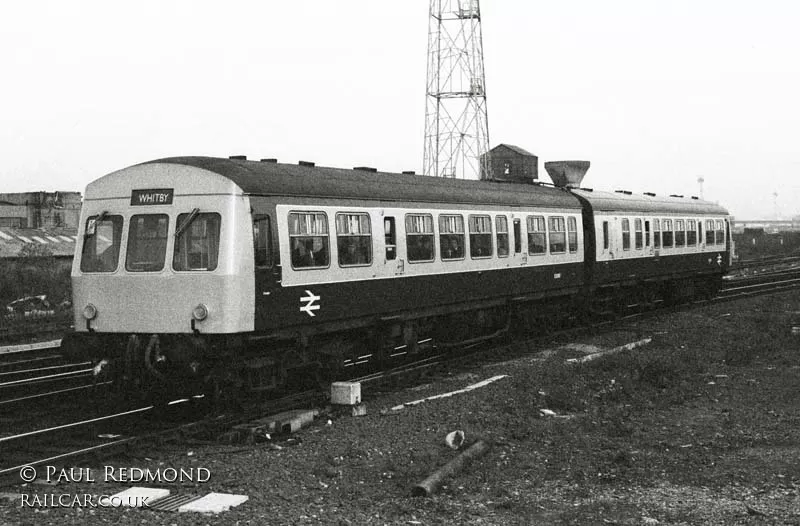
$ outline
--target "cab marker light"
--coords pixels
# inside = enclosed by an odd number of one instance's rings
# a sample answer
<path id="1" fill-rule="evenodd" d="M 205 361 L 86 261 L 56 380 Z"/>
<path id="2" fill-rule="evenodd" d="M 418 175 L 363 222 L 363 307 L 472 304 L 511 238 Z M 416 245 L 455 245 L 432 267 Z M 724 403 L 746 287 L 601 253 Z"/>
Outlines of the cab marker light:
<path id="1" fill-rule="evenodd" d="M 193 319 L 198 321 L 202 321 L 207 318 L 209 312 L 207 307 L 205 304 L 199 303 L 192 311 L 192 315 Z"/>
<path id="2" fill-rule="evenodd" d="M 89 303 L 84 307 L 82 312 L 83 316 L 86 320 L 93 320 L 97 315 L 97 308 L 93 304 Z"/>

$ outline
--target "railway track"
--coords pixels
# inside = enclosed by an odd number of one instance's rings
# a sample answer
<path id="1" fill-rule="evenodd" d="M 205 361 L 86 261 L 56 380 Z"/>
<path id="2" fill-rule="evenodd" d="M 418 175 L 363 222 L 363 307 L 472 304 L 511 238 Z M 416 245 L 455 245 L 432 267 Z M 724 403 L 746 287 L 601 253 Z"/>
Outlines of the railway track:
<path id="1" fill-rule="evenodd" d="M 201 396 L 173 401 L 162 407 L 144 406 L 119 412 L 18 433 L 0 438 L 0 486 L 19 483 L 23 468 L 45 466 L 66 466 L 67 462 L 76 462 L 84 457 L 108 458 L 133 446 L 153 441 L 160 442 L 170 437 L 183 437 L 187 435 L 206 434 L 218 435 L 234 425 L 298 407 L 305 407 L 321 401 L 319 392 L 307 391 L 290 395 L 264 403 L 255 404 L 241 411 L 224 414 L 208 415 Z"/>
<path id="2" fill-rule="evenodd" d="M 20 433 L 0 438 L 0 481 L 18 482 L 19 471 L 23 466 L 61 463 L 89 455 L 111 455 L 135 443 L 151 438 L 214 426 L 221 429 L 293 406 L 302 406 L 315 395 L 319 399 L 319 393 L 304 392 L 273 401 L 242 413 L 190 419 L 183 417 L 161 420 L 152 418 L 153 406 L 140 407 L 117 413 Z M 382 371 L 357 376 L 353 374 L 350 380 L 373 386 L 382 385 L 385 381 L 424 373 L 445 365 L 470 363 L 488 356 L 505 359 L 527 353 L 531 347 L 541 342 L 542 336 L 508 344 L 487 343 L 471 346 L 470 353 L 443 353 L 434 349 L 422 359 Z M 0 398 L 3 383 L 34 381 L 49 376 L 91 374 L 91 364 L 65 364 L 63 371 L 57 366 L 48 364 L 58 356 L 51 352 L 36 355 L 34 351 L 15 353 L 17 359 L 0 361 Z M 727 279 L 721 292 L 716 298 L 695 303 L 704 304 L 735 300 L 740 298 L 788 290 L 800 287 L 800 268 L 777 270 Z M 549 332 L 546 338 L 576 334 L 580 331 L 593 330 L 618 323 L 620 319 L 600 321 L 588 326 L 580 326 Z M 628 313 L 622 315 L 621 320 L 625 322 L 661 314 L 681 307 L 661 308 L 640 312 L 637 305 L 630 305 Z M 77 386 L 55 390 L 28 398 L 71 392 L 86 387 Z M 0 410 L 7 403 L 25 401 L 23 396 L 17 400 L 0 400 Z M 369 362 L 370 354 L 364 354 L 364 361 Z M 132 434 L 130 429 L 140 429 Z"/>
<path id="3" fill-rule="evenodd" d="M 87 389 L 93 385 L 92 378 L 93 364 L 90 362 L 72 363 L 65 361 L 58 351 L 60 340 L 55 341 L 4 347 L 0 348 L 0 411 L 20 403 Z"/>

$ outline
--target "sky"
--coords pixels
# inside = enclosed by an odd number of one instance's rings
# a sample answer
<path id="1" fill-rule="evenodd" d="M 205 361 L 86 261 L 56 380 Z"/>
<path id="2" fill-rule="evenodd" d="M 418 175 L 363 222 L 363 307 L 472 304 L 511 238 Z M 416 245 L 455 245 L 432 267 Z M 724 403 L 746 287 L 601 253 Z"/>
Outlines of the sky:
<path id="1" fill-rule="evenodd" d="M 158 158 L 187 155 L 274 157 L 283 162 L 311 161 L 329 167 L 373 166 L 383 171 L 422 170 L 429 0 L 219 0 L 54 1 L 1 2 L 0 8 L 0 192 L 83 191 L 89 182 L 116 169 Z M 720 203 L 739 219 L 787 218 L 800 214 L 800 3 L 788 1 L 698 0 L 558 0 L 483 0 L 481 7 L 490 145 L 515 144 L 537 155 L 543 181 L 545 160 L 586 159 L 592 163 L 583 185 L 597 189 L 699 195 L 698 177 L 704 177 L 703 197 Z"/>

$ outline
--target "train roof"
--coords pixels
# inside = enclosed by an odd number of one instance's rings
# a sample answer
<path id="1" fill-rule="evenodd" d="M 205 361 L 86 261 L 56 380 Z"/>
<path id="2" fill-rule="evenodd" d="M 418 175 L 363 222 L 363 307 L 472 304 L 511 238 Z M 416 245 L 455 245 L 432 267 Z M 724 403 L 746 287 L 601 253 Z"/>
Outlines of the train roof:
<path id="1" fill-rule="evenodd" d="M 628 192 L 608 192 L 583 189 L 573 189 L 574 193 L 588 201 L 594 212 L 632 212 L 651 213 L 711 215 L 729 215 L 728 211 L 723 207 L 715 203 L 694 198 L 688 198 L 681 196 L 661 196 L 645 194 L 635 194 Z"/>
<path id="2" fill-rule="evenodd" d="M 202 169 L 219 175 L 231 181 L 249 195 L 280 195 L 284 196 L 443 203 L 486 205 L 500 205 L 533 206 L 564 209 L 581 209 L 580 201 L 565 190 L 541 185 L 448 179 L 415 175 L 368 171 L 364 169 L 347 169 L 208 157 L 174 157 L 150 161 L 139 166 L 158 164 L 176 164 Z"/>

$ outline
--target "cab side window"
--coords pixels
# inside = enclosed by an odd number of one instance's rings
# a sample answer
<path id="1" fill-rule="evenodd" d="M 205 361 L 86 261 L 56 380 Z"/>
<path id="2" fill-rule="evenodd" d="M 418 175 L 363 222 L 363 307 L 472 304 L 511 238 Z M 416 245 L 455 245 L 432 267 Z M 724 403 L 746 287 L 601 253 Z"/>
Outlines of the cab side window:
<path id="1" fill-rule="evenodd" d="M 261 216 L 256 218 L 253 222 L 254 249 L 255 265 L 258 268 L 269 268 L 273 266 L 272 255 L 272 234 L 270 224 L 270 218 L 267 216 Z"/>
<path id="2" fill-rule="evenodd" d="M 329 266 L 330 257 L 329 252 L 329 235 L 327 217 L 324 212 L 290 212 L 289 217 L 289 226 L 291 257 L 292 267 L 296 269 L 321 268 Z"/>

